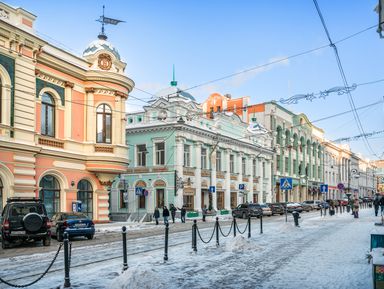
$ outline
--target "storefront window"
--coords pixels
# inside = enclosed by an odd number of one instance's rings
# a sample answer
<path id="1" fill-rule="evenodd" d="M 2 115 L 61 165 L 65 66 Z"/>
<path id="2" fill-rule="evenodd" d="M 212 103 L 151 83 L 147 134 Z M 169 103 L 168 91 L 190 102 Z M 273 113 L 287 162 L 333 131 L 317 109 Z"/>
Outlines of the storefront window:
<path id="1" fill-rule="evenodd" d="M 45 205 L 47 211 L 48 217 L 52 217 L 56 212 L 60 212 L 60 188 L 59 184 L 57 180 L 54 176 L 48 175 L 42 178 L 39 185 L 41 189 L 39 193 L 39 197 L 41 198 Z"/>
<path id="2" fill-rule="evenodd" d="M 93 217 L 93 190 L 92 186 L 90 182 L 86 180 L 82 180 L 78 183 L 77 190 L 78 188 L 77 196 L 77 200 L 82 202 L 82 212 L 92 219 Z"/>

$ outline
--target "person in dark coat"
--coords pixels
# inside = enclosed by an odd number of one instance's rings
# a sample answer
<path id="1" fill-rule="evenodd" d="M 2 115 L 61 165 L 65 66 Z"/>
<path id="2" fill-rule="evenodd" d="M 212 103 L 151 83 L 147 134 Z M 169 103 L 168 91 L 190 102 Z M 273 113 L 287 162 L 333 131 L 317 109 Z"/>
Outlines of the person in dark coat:
<path id="1" fill-rule="evenodd" d="M 168 220 L 168 219 L 170 215 L 170 213 L 167 207 L 165 205 L 163 208 L 163 215 L 164 223 L 165 225 L 169 223 Z"/>
<path id="2" fill-rule="evenodd" d="M 381 210 L 381 215 L 383 215 L 384 207 L 384 198 L 382 195 L 379 201 L 379 203 Z"/>
<path id="3" fill-rule="evenodd" d="M 185 223 L 186 209 L 184 205 L 183 205 L 181 209 L 179 208 L 178 208 L 181 212 L 181 222 L 184 223 Z"/>
<path id="4" fill-rule="evenodd" d="M 170 209 L 169 209 L 171 213 L 172 221 L 174 224 L 175 222 L 176 210 L 177 210 L 175 206 L 172 204 L 170 204 Z"/>
<path id="5" fill-rule="evenodd" d="M 299 224 L 299 220 L 297 219 L 301 218 L 300 215 L 301 214 L 297 211 L 295 209 L 292 213 L 293 219 L 294 217 L 294 222 L 296 227 L 300 227 Z"/>
<path id="6" fill-rule="evenodd" d="M 205 222 L 206 220 L 207 208 L 205 204 L 204 207 L 202 209 L 202 221 Z"/>
<path id="7" fill-rule="evenodd" d="M 359 216 L 359 201 L 356 197 L 353 204 L 353 212 L 354 218 L 358 218 Z"/>
<path id="8" fill-rule="evenodd" d="M 153 215 L 155 219 L 156 223 L 157 226 L 159 223 L 160 213 L 158 208 L 156 207 L 154 211 L 154 215 Z"/>
<path id="9" fill-rule="evenodd" d="M 373 201 L 375 216 L 379 215 L 378 214 L 378 212 L 380 204 L 380 200 L 378 196 L 376 196 Z"/>

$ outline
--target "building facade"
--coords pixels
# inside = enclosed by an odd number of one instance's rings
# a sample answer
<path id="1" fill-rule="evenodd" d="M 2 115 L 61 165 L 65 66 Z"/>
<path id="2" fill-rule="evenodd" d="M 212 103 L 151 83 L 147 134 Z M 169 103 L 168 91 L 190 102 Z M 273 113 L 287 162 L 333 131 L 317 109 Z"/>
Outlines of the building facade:
<path id="1" fill-rule="evenodd" d="M 204 206 L 226 214 L 234 207 L 243 202 L 272 201 L 271 190 L 271 164 L 272 158 L 271 139 L 268 134 L 250 130 L 249 125 L 243 121 L 234 113 L 219 113 L 207 117 L 201 107 L 191 95 L 178 89 L 174 80 L 170 87 L 160 92 L 142 112 L 127 114 L 127 136 L 130 162 L 128 174 L 123 175 L 117 186 L 125 182 L 128 186 L 128 198 L 126 203 L 123 202 L 124 190 L 120 190 L 120 197 L 113 201 L 114 210 L 123 215 L 127 213 L 136 219 L 135 214 L 139 217 L 153 211 L 155 207 L 167 206 L 171 203 L 178 207 L 185 205 L 188 211 L 200 212 Z"/>
<path id="2" fill-rule="evenodd" d="M 13 8 L 1 3 L 0 40 L 0 175 L 1 209 L 9 197 L 39 197 L 44 200 L 49 216 L 58 211 L 71 211 L 73 201 L 81 201 L 84 212 L 97 221 L 109 221 L 109 188 L 116 175 L 126 171 L 128 162 L 125 138 L 125 102 L 134 85 L 133 81 L 124 75 L 125 64 L 115 48 L 106 40 L 106 36 L 102 35 L 86 49 L 81 57 L 76 56 L 61 49 L 38 37 L 33 29 L 36 16 L 20 8 Z"/>
<path id="3" fill-rule="evenodd" d="M 203 104 L 204 111 L 207 113 L 214 113 L 221 110 L 232 111 L 242 118 L 242 120 L 256 126 L 261 126 L 265 129 L 271 132 L 274 151 L 273 166 L 273 201 L 279 202 L 290 201 L 296 202 L 313 199 L 322 199 L 323 197 L 319 190 L 320 186 L 323 182 L 324 150 L 323 142 L 324 134 L 323 130 L 313 125 L 304 114 L 296 114 L 288 110 L 274 102 L 270 102 L 253 105 L 249 103 L 249 97 L 244 97 L 236 99 L 232 99 L 229 95 L 222 95 L 215 93 L 210 96 Z M 292 178 L 293 182 L 293 189 L 288 191 L 280 191 L 280 180 L 287 177 Z"/>

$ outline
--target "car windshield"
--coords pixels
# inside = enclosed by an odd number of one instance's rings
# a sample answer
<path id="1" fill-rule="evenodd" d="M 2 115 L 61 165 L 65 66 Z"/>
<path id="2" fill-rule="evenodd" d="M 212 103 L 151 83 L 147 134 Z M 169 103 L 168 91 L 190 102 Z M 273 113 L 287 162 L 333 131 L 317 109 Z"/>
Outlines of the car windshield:
<path id="1" fill-rule="evenodd" d="M 261 204 L 260 207 L 264 208 L 268 208 L 268 206 L 264 204 Z"/>
<path id="2" fill-rule="evenodd" d="M 251 209 L 255 209 L 261 206 L 254 204 L 250 204 L 249 207 Z"/>
<path id="3" fill-rule="evenodd" d="M 86 215 L 82 214 L 65 214 L 64 216 L 63 214 L 63 219 L 71 220 L 78 219 L 87 219 L 88 217 Z"/>
<path id="4" fill-rule="evenodd" d="M 304 201 L 305 204 L 313 204 L 315 202 L 313 201 Z"/>

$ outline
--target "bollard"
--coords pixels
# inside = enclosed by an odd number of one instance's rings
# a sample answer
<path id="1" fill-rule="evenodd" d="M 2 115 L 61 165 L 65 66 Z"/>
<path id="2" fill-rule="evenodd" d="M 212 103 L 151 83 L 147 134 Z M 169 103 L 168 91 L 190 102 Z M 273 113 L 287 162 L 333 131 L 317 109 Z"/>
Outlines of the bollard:
<path id="1" fill-rule="evenodd" d="M 69 239 L 68 234 L 66 231 L 64 234 L 64 260 L 65 272 L 64 287 L 66 288 L 71 287 L 69 272 L 70 274 L 70 268 L 69 261 L 70 263 L 69 256 Z"/>
<path id="2" fill-rule="evenodd" d="M 194 224 L 192 226 L 192 248 L 194 252 L 197 252 L 197 220 L 193 220 Z"/>
<path id="3" fill-rule="evenodd" d="M 251 217 L 249 213 L 248 218 L 248 238 L 252 237 L 251 236 Z"/>
<path id="4" fill-rule="evenodd" d="M 216 217 L 216 225 L 215 223 L 216 229 L 216 245 L 219 246 L 219 223 L 218 219 L 220 218 Z"/>
<path id="5" fill-rule="evenodd" d="M 233 223 L 234 233 L 234 237 L 236 237 L 236 232 L 237 228 L 236 219 L 234 215 L 233 219 Z"/>
<path id="6" fill-rule="evenodd" d="M 261 215 L 260 218 L 260 234 L 263 234 L 263 215 Z"/>
<path id="7" fill-rule="evenodd" d="M 169 229 L 169 225 L 170 224 L 166 223 L 165 230 L 165 240 L 164 255 L 164 262 L 168 260 L 168 239 Z"/>
<path id="8" fill-rule="evenodd" d="M 126 235 L 127 233 L 126 228 L 124 225 L 122 228 L 122 232 L 123 248 L 123 271 L 126 271 L 128 269 L 127 258 L 127 254 L 126 239 Z"/>

